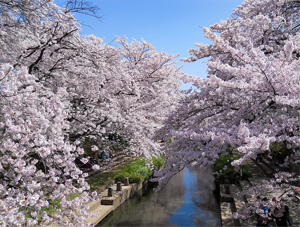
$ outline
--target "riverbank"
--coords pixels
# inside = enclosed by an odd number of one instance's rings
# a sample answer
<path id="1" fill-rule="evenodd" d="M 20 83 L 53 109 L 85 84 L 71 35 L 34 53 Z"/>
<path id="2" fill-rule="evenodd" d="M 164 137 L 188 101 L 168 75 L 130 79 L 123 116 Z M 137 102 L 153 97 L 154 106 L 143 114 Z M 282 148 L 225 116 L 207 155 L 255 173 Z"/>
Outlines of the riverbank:
<path id="1" fill-rule="evenodd" d="M 94 223 L 96 225 L 100 222 L 108 215 L 117 208 L 128 199 L 134 195 L 140 190 L 142 189 L 144 185 L 148 183 L 148 180 L 145 181 L 141 183 L 136 183 L 130 184 L 127 186 L 123 184 L 121 184 L 121 191 L 117 191 L 117 184 L 115 183 L 98 195 L 99 196 L 99 200 L 91 203 L 86 206 L 90 207 L 88 211 L 96 215 L 96 217 L 87 218 L 85 221 Z M 112 196 L 108 196 L 109 190 L 113 189 L 112 194 Z"/>
<path id="2" fill-rule="evenodd" d="M 152 190 L 156 187 L 151 182 L 140 190 L 136 195 L 129 199 L 121 205 L 114 211 L 100 222 L 97 226 L 171 226 L 221 226 L 219 205 L 216 200 L 212 190 L 214 187 L 213 177 L 212 175 L 213 171 L 212 167 L 206 170 L 199 170 L 199 166 L 188 168 L 186 168 L 177 174 L 173 176 L 161 191 L 155 192 Z"/>
<path id="3" fill-rule="evenodd" d="M 149 183 L 149 179 L 147 179 L 142 182 L 138 183 L 134 183 L 128 184 L 120 183 L 121 190 L 118 190 L 117 181 L 113 180 L 104 186 L 96 190 L 101 193 L 98 193 L 99 200 L 86 205 L 89 207 L 89 212 L 95 214 L 95 217 L 88 218 L 84 221 L 91 222 L 96 225 L 104 219 L 108 215 L 116 209 L 123 203 L 128 199 L 129 199 L 133 196 L 147 184 Z M 155 166 L 161 170 L 164 168 L 164 164 L 160 163 L 159 159 L 153 159 L 156 161 Z M 135 172 L 139 170 L 132 168 L 136 163 L 134 162 L 130 164 L 131 168 L 131 171 Z M 114 177 L 119 175 L 114 172 Z M 128 172 L 128 167 L 126 167 Z M 125 165 L 123 168 L 124 169 Z M 110 189 L 110 194 L 109 192 Z"/>
<path id="4" fill-rule="evenodd" d="M 232 219 L 227 216 L 244 208 L 249 201 L 253 201 L 257 198 L 252 198 L 251 194 L 239 197 L 235 194 L 248 189 L 249 187 L 257 185 L 263 185 L 263 180 L 267 180 L 271 178 L 272 175 L 281 169 L 278 167 L 273 167 L 269 159 L 265 159 L 259 163 L 254 160 L 248 160 L 245 165 L 251 171 L 252 175 L 248 180 L 243 180 L 236 184 L 220 184 L 220 200 L 221 216 L 222 226 L 253 226 L 254 219 L 247 220 L 237 219 Z M 289 202 L 288 206 L 290 207 L 290 215 L 294 220 L 293 226 L 300 226 L 300 198 L 298 195 L 293 202 Z M 277 197 L 281 196 L 284 192 L 280 194 L 272 194 L 268 195 L 272 197 Z M 261 196 L 266 196 L 265 194 Z"/>

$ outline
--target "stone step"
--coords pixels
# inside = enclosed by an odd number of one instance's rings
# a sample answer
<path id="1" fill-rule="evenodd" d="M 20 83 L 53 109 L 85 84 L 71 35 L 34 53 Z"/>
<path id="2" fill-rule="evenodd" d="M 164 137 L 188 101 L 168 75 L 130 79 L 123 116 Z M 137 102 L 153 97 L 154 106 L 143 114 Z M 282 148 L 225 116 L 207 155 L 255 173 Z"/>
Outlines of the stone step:
<path id="1" fill-rule="evenodd" d="M 274 170 L 274 172 L 284 171 L 289 172 L 291 171 L 290 167 L 284 167 L 277 164 L 273 164 L 272 159 L 272 158 L 268 156 L 268 157 L 263 159 L 263 162 L 267 163 L 265 164 L 267 165 Z"/>
<path id="2" fill-rule="evenodd" d="M 236 220 L 231 218 L 226 215 L 231 214 L 232 214 L 231 207 L 232 206 L 230 202 L 220 202 L 221 214 L 222 226 L 237 226 L 236 222 L 237 222 Z"/>
<path id="3" fill-rule="evenodd" d="M 246 191 L 253 186 L 251 184 L 248 180 L 242 180 L 239 182 L 241 187 L 242 191 Z M 249 200 L 250 201 L 254 201 L 255 199 L 256 198 L 252 198 L 252 196 L 248 194 L 245 194 L 244 199 L 247 204 Z"/>
<path id="4" fill-rule="evenodd" d="M 269 159 L 263 159 L 263 161 L 258 163 L 253 160 L 248 160 L 246 164 L 248 168 L 252 173 L 252 177 L 249 178 L 249 181 L 245 180 L 241 180 L 238 185 L 240 186 L 227 184 L 220 185 L 220 202 L 222 222 L 222 226 L 253 226 L 254 217 L 247 220 L 238 219 L 238 223 L 225 215 L 237 211 L 243 211 L 243 208 L 247 206 L 247 203 L 253 203 L 257 200 L 255 195 L 252 199 L 251 191 L 243 196 L 237 196 L 236 192 L 247 191 L 251 186 L 261 185 L 265 185 L 264 181 L 271 178 L 267 177 L 283 168 L 277 166 L 273 166 Z M 300 201 L 293 194 L 289 197 L 293 197 L 292 201 L 287 199 L 282 196 L 283 192 L 276 192 L 271 190 L 259 195 L 262 198 L 267 196 L 271 197 L 282 197 L 282 199 L 288 201 L 288 205 L 290 208 L 290 214 L 294 221 L 294 226 L 300 226 Z"/>
<path id="5" fill-rule="evenodd" d="M 241 187 L 243 191 L 245 191 L 249 189 L 252 185 L 251 184 L 248 180 L 242 180 L 240 181 L 239 182 Z"/>
<path id="6" fill-rule="evenodd" d="M 267 177 L 273 177 L 273 173 L 274 173 L 273 169 L 269 168 L 266 164 L 262 162 L 258 162 L 252 159 L 252 160 L 257 166 L 263 174 L 264 175 Z"/>
<path id="7" fill-rule="evenodd" d="M 223 202 L 233 202 L 233 196 L 230 192 L 230 185 L 228 184 L 220 184 L 220 201 Z"/>
<path id="8" fill-rule="evenodd" d="M 101 202 L 100 198 L 98 201 L 94 201 L 88 204 L 89 207 L 88 211 L 91 212 L 95 210 L 100 206 Z"/>
<path id="9" fill-rule="evenodd" d="M 97 224 L 105 217 L 114 210 L 114 206 L 98 206 L 97 208 L 90 212 L 96 215 L 96 217 L 91 217 L 84 220 L 87 222 L 91 222 L 95 224 Z"/>
<path id="10" fill-rule="evenodd" d="M 123 159 L 127 158 L 131 158 L 131 157 L 124 155 L 118 155 L 120 156 L 116 156 L 116 157 L 112 159 L 115 163 L 116 162 Z"/>
<path id="11" fill-rule="evenodd" d="M 241 191 L 240 187 L 236 185 L 234 185 L 234 184 L 230 186 L 230 191 L 233 197 L 233 198 L 235 205 L 236 211 L 240 211 L 244 208 L 245 204 L 244 197 L 240 195 L 237 194 L 241 192 Z"/>
<path id="12" fill-rule="evenodd" d="M 256 165 L 254 160 L 247 160 L 245 163 L 245 164 L 250 172 L 251 172 L 253 177 L 264 178 L 266 177 L 264 171 L 262 169 L 257 167 L 257 165 Z"/>
<path id="13" fill-rule="evenodd" d="M 266 184 L 264 182 L 264 180 L 268 180 L 267 179 L 261 178 L 255 178 L 251 177 L 250 179 L 249 177 L 249 180 L 252 186 L 262 185 Z M 246 197 L 249 203 L 251 202 L 251 203 L 256 201 L 256 197 L 252 197 L 251 195 L 246 195 Z M 267 193 L 261 193 L 260 196 L 262 198 L 268 196 L 269 193 L 265 192 Z"/>
<path id="14" fill-rule="evenodd" d="M 98 170 L 88 169 L 90 170 L 82 170 L 85 172 L 89 173 L 89 176 L 87 177 L 91 177 L 104 172 L 111 170 L 113 168 L 117 167 L 117 166 L 129 161 L 129 160 L 133 159 L 130 157 L 124 157 L 124 158 L 117 161 L 112 160 L 104 161 L 100 162 L 100 169 Z"/>
<path id="15" fill-rule="evenodd" d="M 112 161 L 107 161 L 107 163 L 105 163 L 105 164 L 101 166 L 100 171 L 101 172 L 108 171 L 112 169 L 113 168 L 114 168 L 131 160 L 131 157 L 126 157 L 117 161 L 111 160 Z"/>
<path id="16" fill-rule="evenodd" d="M 117 151 L 119 152 L 112 153 L 112 157 L 113 159 L 116 158 L 120 157 L 121 155 L 121 157 L 126 156 L 131 156 L 129 155 L 128 155 L 125 153 L 121 151 Z"/>
<path id="17" fill-rule="evenodd" d="M 234 207 L 235 205 L 234 209 L 236 212 L 243 213 L 244 210 L 246 206 L 247 201 L 243 195 L 238 195 L 238 193 L 242 192 L 242 190 L 241 185 L 237 185 L 239 184 L 235 185 L 231 185 L 230 190 L 231 190 L 231 194 L 235 197 L 233 197 Z M 248 222 L 248 220 L 239 219 L 239 225 L 242 226 L 250 226 Z"/>
<path id="18" fill-rule="evenodd" d="M 132 196 L 142 188 L 147 182 L 146 180 L 145 182 L 139 183 L 129 184 L 131 185 L 126 186 L 123 184 L 121 184 L 122 191 L 117 191 L 117 184 L 114 184 L 111 186 L 113 190 L 113 194 L 112 196 L 108 196 L 108 189 L 105 190 L 98 195 L 98 196 L 100 200 L 96 202 L 92 202 L 89 206 L 89 212 L 93 213 L 97 215 L 97 217 L 92 217 L 84 220 L 94 223 L 96 225 L 111 212 L 118 208 L 120 205 Z M 98 203 L 98 208 L 97 206 Z"/>
<path id="19" fill-rule="evenodd" d="M 281 171 L 280 170 L 280 168 L 278 166 L 274 165 L 273 164 L 271 159 L 270 158 L 266 158 L 261 161 L 271 169 L 273 170 L 273 173 Z"/>
<path id="20" fill-rule="evenodd" d="M 246 226 L 247 222 L 245 224 L 245 221 L 228 217 L 226 214 L 232 214 L 235 212 L 241 212 L 245 206 L 246 203 L 244 199 L 244 196 L 239 195 L 239 197 L 237 194 L 242 191 L 240 185 L 236 184 L 220 184 L 221 206 L 222 226 Z"/>

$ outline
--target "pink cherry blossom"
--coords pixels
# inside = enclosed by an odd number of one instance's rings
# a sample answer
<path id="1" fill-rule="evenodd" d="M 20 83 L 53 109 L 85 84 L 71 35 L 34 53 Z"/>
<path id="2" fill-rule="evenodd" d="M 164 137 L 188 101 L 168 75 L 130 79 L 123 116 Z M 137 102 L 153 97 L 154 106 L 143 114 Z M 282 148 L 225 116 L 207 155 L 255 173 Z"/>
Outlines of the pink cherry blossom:
<path id="1" fill-rule="evenodd" d="M 158 176 L 157 180 L 162 186 L 174 174 L 186 167 L 192 165 L 196 162 L 202 167 L 213 164 L 217 155 L 225 156 L 228 147 L 238 154 L 239 159 L 232 162 L 238 172 L 238 167 L 258 154 L 268 150 L 272 142 L 282 142 L 290 149 L 291 155 L 285 159 L 284 166 L 297 165 L 300 157 L 299 108 L 300 87 L 299 60 L 299 32 L 300 28 L 297 18 L 299 18 L 299 3 L 294 1 L 282 1 L 266 0 L 262 1 L 248 0 L 238 7 L 227 20 L 203 29 L 205 37 L 209 39 L 212 44 L 195 44 L 197 48 L 189 50 L 191 57 L 183 60 L 187 62 L 193 62 L 207 58 L 207 79 L 191 76 L 185 77 L 185 82 L 192 82 L 196 88 L 186 91 L 180 104 L 168 117 L 163 128 L 159 129 L 155 138 L 173 142 L 163 146 L 164 153 L 168 160 L 167 166 Z M 283 189 L 292 190 L 292 186 L 284 183 L 299 180 L 299 173 L 295 176 L 291 176 L 284 173 L 278 173 L 275 180 L 266 183 L 262 186 L 251 189 L 247 194 L 256 196 L 268 189 L 272 189 L 275 192 Z M 235 214 L 234 218 L 249 217 L 251 212 L 259 208 L 254 204 L 250 204 L 243 214 Z"/>

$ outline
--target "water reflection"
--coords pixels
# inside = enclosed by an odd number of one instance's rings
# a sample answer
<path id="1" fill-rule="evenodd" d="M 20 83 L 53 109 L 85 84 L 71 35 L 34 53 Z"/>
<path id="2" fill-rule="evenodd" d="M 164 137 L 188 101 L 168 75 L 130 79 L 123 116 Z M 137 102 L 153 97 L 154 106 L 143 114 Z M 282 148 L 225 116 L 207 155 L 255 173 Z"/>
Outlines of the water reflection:
<path id="1" fill-rule="evenodd" d="M 127 201 L 101 222 L 98 226 L 182 226 L 221 226 L 219 206 L 217 203 L 213 194 L 214 184 L 211 169 L 205 171 L 201 171 L 196 167 L 183 170 L 171 179 L 164 189 L 158 193 L 154 193 L 152 188 L 140 191 L 137 196 Z"/>
<path id="2" fill-rule="evenodd" d="M 213 192 L 215 186 L 211 168 L 204 171 L 200 171 L 198 167 L 186 169 L 185 168 L 184 173 L 183 183 L 186 189 L 186 192 L 183 201 L 183 205 L 170 217 L 170 221 L 178 226 L 221 226 L 220 217 L 220 213 L 219 206 L 216 201 Z"/>

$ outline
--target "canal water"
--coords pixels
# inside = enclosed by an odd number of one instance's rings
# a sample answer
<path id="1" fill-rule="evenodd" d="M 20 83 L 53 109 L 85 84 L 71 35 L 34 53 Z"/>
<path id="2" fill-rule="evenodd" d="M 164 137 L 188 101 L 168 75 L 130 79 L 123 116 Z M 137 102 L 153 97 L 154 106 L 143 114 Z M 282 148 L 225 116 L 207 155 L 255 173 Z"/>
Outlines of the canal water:
<path id="1" fill-rule="evenodd" d="M 99 223 L 96 227 L 105 226 L 221 226 L 220 213 L 220 207 L 216 200 L 214 193 L 215 185 L 211 168 L 203 171 L 196 167 L 185 169 L 173 177 L 163 189 L 163 190 L 157 193 L 153 191 L 153 187 L 150 186 L 139 191 L 135 196 L 128 200 Z"/>

